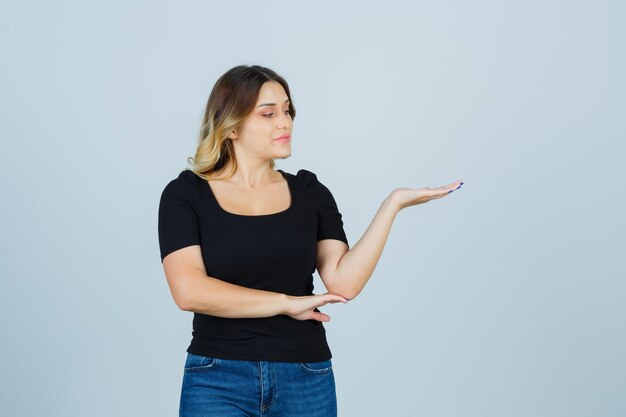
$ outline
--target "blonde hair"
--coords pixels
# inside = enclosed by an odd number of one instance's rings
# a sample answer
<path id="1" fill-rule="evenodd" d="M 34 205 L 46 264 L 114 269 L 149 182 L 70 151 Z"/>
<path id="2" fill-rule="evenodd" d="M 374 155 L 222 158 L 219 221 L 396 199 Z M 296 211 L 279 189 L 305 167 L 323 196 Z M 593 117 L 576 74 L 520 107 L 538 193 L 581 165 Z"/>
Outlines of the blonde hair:
<path id="1" fill-rule="evenodd" d="M 279 75 L 271 69 L 256 65 L 251 66 L 241 65 L 232 68 L 222 75 L 215 84 L 208 99 L 199 133 L 197 150 L 194 157 L 187 158 L 193 172 L 206 180 L 214 179 L 210 175 L 224 168 L 230 163 L 231 168 L 224 179 L 230 178 L 236 170 L 237 164 L 233 145 L 229 136 L 232 131 L 238 129 L 249 115 L 253 111 L 263 84 L 269 81 L 276 81 L 282 85 L 290 101 L 289 111 L 291 118 L 295 118 L 296 112 L 287 82 Z M 270 168 L 275 169 L 275 162 L 271 159 Z"/>

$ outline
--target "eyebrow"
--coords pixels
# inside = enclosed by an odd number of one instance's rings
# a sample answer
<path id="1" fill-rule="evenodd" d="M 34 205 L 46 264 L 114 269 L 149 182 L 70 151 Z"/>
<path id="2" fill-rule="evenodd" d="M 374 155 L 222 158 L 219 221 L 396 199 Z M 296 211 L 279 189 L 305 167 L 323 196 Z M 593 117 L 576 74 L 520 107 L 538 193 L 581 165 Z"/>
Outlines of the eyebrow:
<path id="1" fill-rule="evenodd" d="M 275 103 L 264 103 L 256 107 L 259 108 L 257 107 L 268 106 L 274 106 L 277 104 Z M 290 101 L 288 98 L 284 103 L 286 103 Z"/>

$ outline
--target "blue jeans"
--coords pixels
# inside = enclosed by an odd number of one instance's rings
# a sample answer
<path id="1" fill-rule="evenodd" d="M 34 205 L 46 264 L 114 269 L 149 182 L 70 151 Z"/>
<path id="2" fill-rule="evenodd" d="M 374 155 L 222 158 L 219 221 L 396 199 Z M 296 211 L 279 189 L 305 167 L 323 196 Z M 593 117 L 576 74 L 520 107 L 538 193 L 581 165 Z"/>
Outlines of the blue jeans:
<path id="1" fill-rule="evenodd" d="M 337 417 L 337 404 L 334 377 L 331 360 L 319 362 L 292 362 L 230 360 L 203 356 L 187 353 L 183 378 L 179 413 L 179 417 L 208 417 L 212 416 L 233 417 Z"/>

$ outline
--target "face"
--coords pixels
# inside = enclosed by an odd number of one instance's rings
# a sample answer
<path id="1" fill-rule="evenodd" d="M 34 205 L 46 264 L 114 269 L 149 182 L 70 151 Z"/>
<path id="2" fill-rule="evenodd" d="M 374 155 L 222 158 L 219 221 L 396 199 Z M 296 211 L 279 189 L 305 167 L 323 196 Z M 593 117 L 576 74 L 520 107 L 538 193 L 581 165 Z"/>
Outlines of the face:
<path id="1" fill-rule="evenodd" d="M 242 156 L 247 159 L 285 159 L 291 155 L 291 137 L 287 141 L 276 139 L 286 134 L 291 136 L 293 122 L 288 112 L 290 104 L 286 93 L 280 83 L 273 81 L 267 81 L 262 87 L 255 107 L 239 129 L 230 135 L 238 158 Z"/>

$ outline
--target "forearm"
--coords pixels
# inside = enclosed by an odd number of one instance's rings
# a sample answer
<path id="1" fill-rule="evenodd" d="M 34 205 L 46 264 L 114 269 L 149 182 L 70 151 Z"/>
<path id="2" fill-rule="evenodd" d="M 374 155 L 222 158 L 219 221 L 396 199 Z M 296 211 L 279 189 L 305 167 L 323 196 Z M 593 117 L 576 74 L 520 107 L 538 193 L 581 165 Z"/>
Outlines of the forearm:
<path id="1" fill-rule="evenodd" d="M 185 304 L 183 310 L 201 313 L 209 315 L 227 318 L 252 318 L 269 317 L 285 313 L 288 296 L 282 293 L 254 289 L 233 284 L 207 275 L 199 271 L 197 276 L 190 280 Z"/>
<path id="2" fill-rule="evenodd" d="M 383 201 L 374 218 L 363 235 L 353 247 L 341 257 L 332 280 L 335 284 L 334 291 L 350 299 L 356 297 L 362 290 L 371 276 L 379 260 L 390 232 L 395 217 L 400 209 L 389 197 Z"/>

